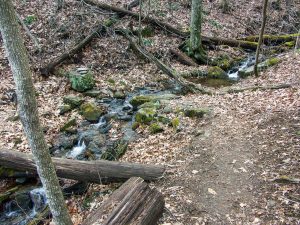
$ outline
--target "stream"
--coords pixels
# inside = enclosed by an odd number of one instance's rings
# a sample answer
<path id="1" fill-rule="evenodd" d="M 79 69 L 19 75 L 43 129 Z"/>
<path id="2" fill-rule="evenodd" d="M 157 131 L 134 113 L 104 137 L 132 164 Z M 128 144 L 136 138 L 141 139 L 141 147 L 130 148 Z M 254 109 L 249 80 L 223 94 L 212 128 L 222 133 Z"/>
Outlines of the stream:
<path id="1" fill-rule="evenodd" d="M 85 121 L 80 124 L 76 134 L 60 134 L 57 143 L 51 151 L 53 156 L 81 160 L 95 160 L 100 159 L 103 154 L 110 149 L 115 147 L 118 142 L 122 141 L 127 143 L 136 139 L 138 134 L 131 128 L 134 121 L 134 116 L 137 110 L 130 104 L 130 100 L 135 96 L 140 95 L 163 96 L 176 97 L 176 93 L 181 90 L 177 87 L 173 87 L 173 91 L 162 91 L 150 88 L 140 88 L 126 96 L 125 99 L 109 98 L 103 98 L 96 101 L 97 104 L 106 108 L 107 112 L 101 117 L 97 123 L 92 123 Z M 33 188 L 25 189 L 14 194 L 11 200 L 4 202 L 0 208 L 0 225 L 26 225 L 31 220 L 44 210 L 47 205 L 47 200 L 43 188 L 39 187 L 31 187 Z M 245 60 L 241 61 L 239 65 L 228 71 L 228 75 L 231 80 L 237 81 L 239 78 L 239 72 L 253 65 L 254 61 L 254 57 L 250 56 Z M 114 120 L 122 121 L 121 138 L 112 138 L 109 136 L 109 132 L 112 126 Z"/>

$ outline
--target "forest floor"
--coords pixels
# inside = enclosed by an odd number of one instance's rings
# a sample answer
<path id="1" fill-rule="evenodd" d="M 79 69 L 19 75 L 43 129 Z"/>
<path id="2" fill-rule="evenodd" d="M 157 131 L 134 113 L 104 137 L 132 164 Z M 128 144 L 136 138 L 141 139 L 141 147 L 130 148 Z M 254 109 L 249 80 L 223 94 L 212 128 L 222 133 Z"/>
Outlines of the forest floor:
<path id="1" fill-rule="evenodd" d="M 188 94 L 169 102 L 170 106 L 175 112 L 177 108 L 190 106 L 210 109 L 210 113 L 202 119 L 191 119 L 179 114 L 180 124 L 180 132 L 176 132 L 170 127 L 158 134 L 150 134 L 147 129 L 137 128 L 138 139 L 129 144 L 127 153 L 119 160 L 133 162 L 165 165 L 167 169 L 164 178 L 151 184 L 163 193 L 166 203 L 164 214 L 160 221 L 161 225 L 213 224 L 300 224 L 300 189 L 299 185 L 300 171 L 300 114 L 300 53 L 290 51 L 280 55 L 281 63 L 261 73 L 259 78 L 251 77 L 241 80 L 232 87 L 248 87 L 258 85 L 267 85 L 290 84 L 290 88 L 275 90 L 260 90 L 221 95 L 223 88 L 210 88 L 216 93 L 212 95 Z M 33 69 L 35 73 L 33 77 L 38 95 L 39 111 L 41 120 L 49 146 L 54 142 L 60 128 L 69 118 L 76 116 L 80 122 L 83 117 L 73 111 L 62 116 L 58 112 L 63 97 L 68 94 L 78 94 L 70 89 L 69 79 L 59 76 L 41 77 L 37 70 L 74 44 L 94 26 L 100 21 L 107 19 L 111 14 L 85 4 L 81 1 L 67 0 L 65 8 L 57 14 L 53 2 L 37 1 L 15 1 L 17 10 L 21 17 L 29 20 L 29 15 L 34 15 L 33 23 L 28 26 L 43 48 L 43 53 L 37 53 L 31 39 L 24 33 Z M 92 68 L 97 81 L 97 88 L 109 91 L 121 90 L 129 94 L 135 87 L 154 86 L 159 89 L 168 78 L 152 64 L 136 59 L 136 55 L 127 49 L 128 42 L 114 33 L 95 40 L 73 59 L 60 67 L 65 70 L 81 66 Z M 205 35 L 233 38 L 256 34 L 260 26 L 260 1 L 239 0 L 232 3 L 232 10 L 227 14 L 222 14 L 217 2 L 204 1 L 204 9 L 206 13 L 203 31 Z M 10 99 L 15 90 L 11 72 L 0 37 L 0 148 L 12 149 L 24 152 L 30 152 L 20 121 L 10 121 L 16 113 L 16 107 Z M 153 1 L 154 7 L 146 7 L 150 15 L 154 14 L 159 18 L 186 30 L 189 22 L 189 3 L 182 0 L 169 5 L 168 1 Z M 84 196 L 74 196 L 67 200 L 74 224 L 78 224 L 109 195 L 94 197 L 87 208 L 82 205 L 97 191 L 110 193 L 115 185 L 100 185 L 92 184 Z M 168 49 L 179 45 L 181 40 L 156 29 L 154 37 L 149 38 L 149 51 L 158 53 L 165 63 L 180 71 L 191 69 L 179 63 L 169 54 Z M 289 33 L 292 29 L 284 20 L 286 9 L 283 5 L 281 10 L 271 10 L 267 26 L 267 33 Z M 116 139 L 122 135 L 120 123 L 116 122 L 110 132 L 110 136 Z M 128 27 L 131 19 L 126 16 L 117 26 Z M 0 190 L 4 190 L 11 181 L 0 181 Z M 105 1 L 120 6 L 127 1 Z M 300 8 L 300 3 L 295 3 L 293 7 Z M 169 117 L 179 116 L 171 113 Z M 134 27 L 138 25 L 133 21 Z"/>

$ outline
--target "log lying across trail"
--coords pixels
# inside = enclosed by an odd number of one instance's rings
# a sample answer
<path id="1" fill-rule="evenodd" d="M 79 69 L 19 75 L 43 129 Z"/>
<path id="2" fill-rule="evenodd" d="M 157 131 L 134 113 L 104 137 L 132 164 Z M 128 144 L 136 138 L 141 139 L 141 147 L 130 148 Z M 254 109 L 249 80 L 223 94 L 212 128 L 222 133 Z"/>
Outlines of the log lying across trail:
<path id="1" fill-rule="evenodd" d="M 82 225 L 96 225 L 100 224 L 105 225 L 125 225 L 129 224 L 134 225 L 151 225 L 156 224 L 158 220 L 162 214 L 164 207 L 164 200 L 162 194 L 155 189 L 151 189 L 141 178 L 132 177 L 126 182 L 118 189 L 93 213 L 84 221 Z"/>
<path id="2" fill-rule="evenodd" d="M 62 178 L 72 179 L 75 180 L 95 183 L 99 183 L 118 182 L 126 180 L 131 177 L 140 177 L 146 180 L 155 180 L 160 178 L 163 176 L 165 169 L 163 166 L 147 165 L 130 163 L 118 162 L 114 162 L 102 160 L 90 161 L 82 161 L 58 158 L 51 158 L 55 166 L 57 175 Z M 1 149 L 0 152 L 0 166 L 7 168 L 11 168 L 22 171 L 27 171 L 32 174 L 37 174 L 36 169 L 32 155 L 11 150 L 5 150 Z"/>

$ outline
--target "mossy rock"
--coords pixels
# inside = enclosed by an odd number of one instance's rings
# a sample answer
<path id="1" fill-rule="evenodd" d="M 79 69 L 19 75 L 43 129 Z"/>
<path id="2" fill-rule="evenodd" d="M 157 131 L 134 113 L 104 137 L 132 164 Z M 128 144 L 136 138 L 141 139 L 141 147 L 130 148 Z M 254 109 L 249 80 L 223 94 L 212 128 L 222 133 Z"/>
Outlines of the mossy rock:
<path id="1" fill-rule="evenodd" d="M 113 95 L 114 98 L 121 99 L 125 99 L 126 97 L 125 93 L 122 91 L 116 91 Z"/>
<path id="2" fill-rule="evenodd" d="M 278 64 L 281 60 L 279 58 L 273 57 L 275 58 L 271 58 L 267 60 L 266 61 L 265 63 L 267 67 L 273 66 Z"/>
<path id="3" fill-rule="evenodd" d="M 218 58 L 213 59 L 211 64 L 214 66 L 217 66 L 224 70 L 229 70 L 233 65 L 235 61 L 230 57 L 227 55 L 221 55 L 217 57 Z"/>
<path id="4" fill-rule="evenodd" d="M 71 127 L 76 125 L 76 118 L 72 118 L 64 124 L 60 129 L 60 131 L 64 132 L 65 131 L 69 129 Z"/>
<path id="5" fill-rule="evenodd" d="M 133 107 L 137 107 L 147 102 L 151 102 L 153 99 L 153 97 L 145 95 L 138 95 L 140 96 L 134 96 L 130 101 L 130 103 Z"/>
<path id="6" fill-rule="evenodd" d="M 73 108 L 79 107 L 84 101 L 84 99 L 80 97 L 73 95 L 67 95 L 69 96 L 65 96 L 63 99 L 63 102 L 66 104 L 70 105 Z"/>
<path id="7" fill-rule="evenodd" d="M 183 111 L 185 116 L 187 117 L 194 118 L 201 118 L 210 111 L 207 109 L 190 108 L 189 108 L 188 109 L 184 109 Z"/>
<path id="8" fill-rule="evenodd" d="M 144 103 L 138 107 L 139 109 L 142 108 L 150 108 L 159 109 L 160 107 L 160 102 L 158 101 L 153 102 L 155 101 L 150 101 L 152 102 L 148 102 Z"/>
<path id="9" fill-rule="evenodd" d="M 95 85 L 95 81 L 94 79 L 91 71 L 86 72 L 88 73 L 82 74 L 79 73 L 74 71 L 69 73 L 69 77 L 71 84 L 71 88 L 79 92 L 82 92 L 93 89 L 93 88 Z"/>
<path id="10" fill-rule="evenodd" d="M 163 132 L 165 130 L 157 123 L 153 123 L 149 126 L 149 130 L 151 134 L 154 134 Z"/>
<path id="11" fill-rule="evenodd" d="M 152 108 L 143 108 L 139 109 L 135 116 L 135 121 L 142 124 L 148 124 L 154 120 L 156 115 L 156 109 Z"/>
<path id="12" fill-rule="evenodd" d="M 207 78 L 220 79 L 229 79 L 228 75 L 224 70 L 217 66 L 212 66 L 214 67 L 210 67 L 208 70 Z"/>
<path id="13" fill-rule="evenodd" d="M 179 118 L 175 117 L 177 118 L 173 118 L 171 122 L 172 124 L 172 126 L 175 130 L 176 129 L 179 127 L 180 123 L 180 122 Z"/>
<path id="14" fill-rule="evenodd" d="M 85 119 L 91 122 L 97 122 L 103 113 L 103 111 L 102 109 L 98 107 L 94 104 L 90 102 L 86 103 L 85 103 L 80 106 L 81 113 Z"/>
<path id="15" fill-rule="evenodd" d="M 101 159 L 106 160 L 115 161 L 119 159 L 126 151 L 128 146 L 128 142 L 123 140 L 119 140 L 121 141 L 117 141 L 113 146 L 114 147 L 109 148 L 101 155 Z"/>
<path id="16" fill-rule="evenodd" d="M 281 60 L 279 58 L 273 57 L 275 58 L 270 58 L 265 61 L 258 64 L 258 72 L 266 70 L 267 68 L 278 64 Z M 254 74 L 254 66 L 251 66 L 243 70 L 241 70 L 239 71 L 239 75 L 241 78 L 245 78 L 246 77 Z"/>
<path id="17" fill-rule="evenodd" d="M 66 113 L 67 112 L 71 111 L 73 108 L 69 105 L 62 105 L 60 106 L 59 107 L 59 114 L 62 115 Z"/>

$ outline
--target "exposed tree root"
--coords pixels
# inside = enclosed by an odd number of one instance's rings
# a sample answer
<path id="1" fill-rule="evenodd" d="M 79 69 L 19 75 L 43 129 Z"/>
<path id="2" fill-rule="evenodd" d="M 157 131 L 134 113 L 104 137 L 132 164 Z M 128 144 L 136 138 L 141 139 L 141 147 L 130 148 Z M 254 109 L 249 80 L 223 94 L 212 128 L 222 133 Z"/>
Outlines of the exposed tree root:
<path id="1" fill-rule="evenodd" d="M 174 69 L 170 68 L 146 50 L 137 44 L 131 37 L 126 30 L 116 30 L 117 33 L 125 37 L 129 42 L 131 47 L 136 54 L 140 57 L 140 55 L 144 59 L 148 60 L 153 63 L 163 72 L 171 78 L 175 80 L 178 84 L 182 86 L 184 90 L 184 92 L 200 93 L 205 94 L 210 94 L 212 93 L 201 86 L 186 80 L 177 73 Z"/>
<path id="2" fill-rule="evenodd" d="M 178 49 L 172 48 L 174 49 L 170 49 L 170 53 L 174 55 L 178 58 L 178 61 L 186 65 L 193 66 L 198 66 L 198 64 L 193 61 L 193 59 L 188 56 L 184 53 L 182 52 Z"/>
<path id="3" fill-rule="evenodd" d="M 285 42 L 296 41 L 299 36 L 300 38 L 300 33 L 296 34 L 277 35 L 263 35 L 263 36 L 262 40 L 265 45 L 275 45 L 280 44 Z M 241 40 L 253 42 L 257 42 L 259 38 L 258 34 L 257 36 L 249 36 L 244 38 L 238 39 Z"/>

